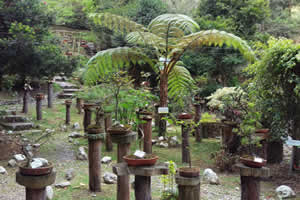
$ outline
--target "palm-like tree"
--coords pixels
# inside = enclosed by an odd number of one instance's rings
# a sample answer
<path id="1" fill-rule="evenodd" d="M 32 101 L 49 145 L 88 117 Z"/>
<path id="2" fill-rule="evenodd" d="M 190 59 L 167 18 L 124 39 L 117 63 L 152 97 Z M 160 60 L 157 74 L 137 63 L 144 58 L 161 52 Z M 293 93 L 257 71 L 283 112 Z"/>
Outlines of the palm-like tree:
<path id="1" fill-rule="evenodd" d="M 208 45 L 221 46 L 225 45 L 232 46 L 237 49 L 243 54 L 245 58 L 251 61 L 255 59 L 253 52 L 246 42 L 234 35 L 223 31 L 213 30 L 199 31 L 199 26 L 194 20 L 187 16 L 180 14 L 164 14 L 153 19 L 147 27 L 129 20 L 124 17 L 119 16 L 108 13 L 103 13 L 99 14 L 91 14 L 90 16 L 96 24 L 124 34 L 130 47 L 120 47 L 101 51 L 91 58 L 88 63 L 85 77 L 88 81 L 95 82 L 106 76 L 109 71 L 124 67 L 128 67 L 132 64 L 144 62 L 150 64 L 159 75 L 160 81 L 160 107 L 167 107 L 168 93 L 171 97 L 175 97 L 182 93 L 188 87 L 193 84 L 193 80 L 189 72 L 185 67 L 181 66 L 179 60 L 186 50 Z M 150 50 L 155 56 L 155 60 L 145 53 Z"/>

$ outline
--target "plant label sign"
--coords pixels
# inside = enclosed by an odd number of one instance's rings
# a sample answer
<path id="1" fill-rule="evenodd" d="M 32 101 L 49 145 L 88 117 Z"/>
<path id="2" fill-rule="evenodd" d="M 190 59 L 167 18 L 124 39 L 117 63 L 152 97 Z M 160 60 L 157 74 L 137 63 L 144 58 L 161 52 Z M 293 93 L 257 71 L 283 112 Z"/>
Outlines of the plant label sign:
<path id="1" fill-rule="evenodd" d="M 169 111 L 168 107 L 159 107 L 158 109 L 158 113 L 161 114 L 165 114 L 169 113 Z"/>

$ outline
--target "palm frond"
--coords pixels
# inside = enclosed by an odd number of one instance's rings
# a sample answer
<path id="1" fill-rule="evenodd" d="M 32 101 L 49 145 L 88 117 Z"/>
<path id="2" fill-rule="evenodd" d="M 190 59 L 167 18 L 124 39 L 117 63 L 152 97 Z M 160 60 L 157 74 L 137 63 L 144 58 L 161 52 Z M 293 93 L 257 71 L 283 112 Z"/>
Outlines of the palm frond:
<path id="1" fill-rule="evenodd" d="M 106 77 L 112 72 L 115 72 L 131 66 L 131 65 L 147 63 L 154 68 L 155 64 L 148 56 L 143 53 L 142 49 L 138 48 L 122 47 L 117 48 L 109 49 L 99 52 L 89 60 L 86 66 L 86 69 L 84 73 L 84 78 L 87 84 L 94 84 L 100 81 L 105 81 Z"/>
<path id="2" fill-rule="evenodd" d="M 177 48 L 172 50 L 171 54 L 176 55 L 174 54 L 179 54 L 188 48 L 198 48 L 204 46 L 212 46 L 210 45 L 218 46 L 222 47 L 225 43 L 228 46 L 232 46 L 240 51 L 246 59 L 252 62 L 256 59 L 254 53 L 245 41 L 238 37 L 230 33 L 224 32 L 226 31 L 210 30 L 206 30 L 208 31 L 202 31 L 198 32 L 185 36 L 181 38 L 177 45 Z"/>
<path id="3" fill-rule="evenodd" d="M 192 90 L 196 88 L 195 83 L 189 72 L 185 67 L 176 65 L 175 66 L 168 76 L 168 93 L 170 97 L 176 100 L 180 98 L 180 97 L 189 93 L 191 93 Z"/>
<path id="4" fill-rule="evenodd" d="M 179 14 L 164 14 L 159 16 L 152 20 L 148 26 L 148 30 L 153 33 L 163 38 L 169 37 L 172 38 L 180 38 L 187 34 L 188 34 L 192 33 L 199 29 L 199 25 L 191 18 L 185 15 Z"/>
<path id="5" fill-rule="evenodd" d="M 90 17 L 96 25 L 99 25 L 107 28 L 111 30 L 120 32 L 122 34 L 126 34 L 131 32 L 138 31 L 143 32 L 148 30 L 142 25 L 130 20 L 127 18 L 123 16 L 120 16 L 109 13 L 93 13 L 89 15 L 89 19 Z"/>

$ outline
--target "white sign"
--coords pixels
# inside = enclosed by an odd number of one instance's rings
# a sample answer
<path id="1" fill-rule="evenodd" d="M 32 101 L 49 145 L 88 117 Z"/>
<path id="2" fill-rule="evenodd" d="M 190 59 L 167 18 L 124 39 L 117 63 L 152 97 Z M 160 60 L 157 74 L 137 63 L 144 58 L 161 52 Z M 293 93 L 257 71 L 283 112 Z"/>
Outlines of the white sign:
<path id="1" fill-rule="evenodd" d="M 169 111 L 168 107 L 159 107 L 158 110 L 159 115 L 160 114 L 164 114 L 169 113 Z"/>

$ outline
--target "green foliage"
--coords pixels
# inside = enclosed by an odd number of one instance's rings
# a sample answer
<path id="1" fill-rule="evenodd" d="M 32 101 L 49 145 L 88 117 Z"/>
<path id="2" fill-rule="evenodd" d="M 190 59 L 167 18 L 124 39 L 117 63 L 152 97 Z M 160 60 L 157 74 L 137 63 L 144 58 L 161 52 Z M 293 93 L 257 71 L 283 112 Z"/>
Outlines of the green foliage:
<path id="1" fill-rule="evenodd" d="M 36 0 L 30 0 L 26 1 L 14 1 L 5 4 L 5 6 L 0 8 L 0 13 L 6 14 L 0 17 L 4 21 L 2 30 L 5 37 L 0 38 L 0 64 L 3 66 L 0 70 L 0 74 L 18 74 L 21 81 L 25 81 L 25 77 L 35 77 L 40 78 L 44 76 L 48 77 L 60 72 L 71 73 L 77 65 L 77 60 L 74 58 L 70 59 L 62 55 L 62 52 L 58 46 L 59 43 L 57 39 L 52 36 L 49 32 L 49 25 L 51 22 L 51 16 L 47 11 L 46 6 L 43 2 Z"/>
<path id="2" fill-rule="evenodd" d="M 163 188 L 162 195 L 160 199 L 163 200 L 176 200 L 178 197 L 178 192 L 175 183 L 176 168 L 176 164 L 172 161 L 168 161 L 169 173 L 168 175 L 162 175 L 161 177 L 161 181 L 163 184 Z"/>
<path id="3" fill-rule="evenodd" d="M 209 112 L 206 112 L 202 114 L 201 117 L 200 123 L 210 123 L 217 122 L 217 120 L 216 115 L 208 113 Z"/>
<path id="4" fill-rule="evenodd" d="M 152 19 L 153 19 L 158 16 L 167 12 L 166 5 L 161 2 L 163 1 L 159 0 L 139 0 L 139 4 L 137 8 L 137 12 L 135 18 L 134 16 L 134 21 L 144 25 L 148 25 Z"/>
<path id="5" fill-rule="evenodd" d="M 277 39 L 271 38 L 266 46 L 260 43 L 257 44 L 261 57 L 257 62 L 247 68 L 247 72 L 251 75 L 252 79 L 250 81 L 249 87 L 250 95 L 254 97 L 256 106 L 257 105 L 262 113 L 263 122 L 265 126 L 271 128 L 271 131 L 273 138 L 278 140 L 280 136 L 285 135 L 290 121 L 296 121 L 299 116 L 299 101 L 300 75 L 299 71 L 300 61 L 299 57 L 300 53 L 300 45 L 293 44 L 293 41 L 285 39 Z"/>
<path id="6" fill-rule="evenodd" d="M 234 24 L 233 26 L 235 30 L 234 33 L 244 37 L 251 36 L 255 33 L 256 29 L 255 25 L 260 23 L 269 16 L 270 12 L 269 5 L 269 0 L 249 0 L 245 1 L 235 0 L 204 0 L 200 2 L 198 10 L 198 16 L 206 16 L 213 20 L 217 19 L 218 17 L 223 19 L 227 21 L 228 20 Z"/>

